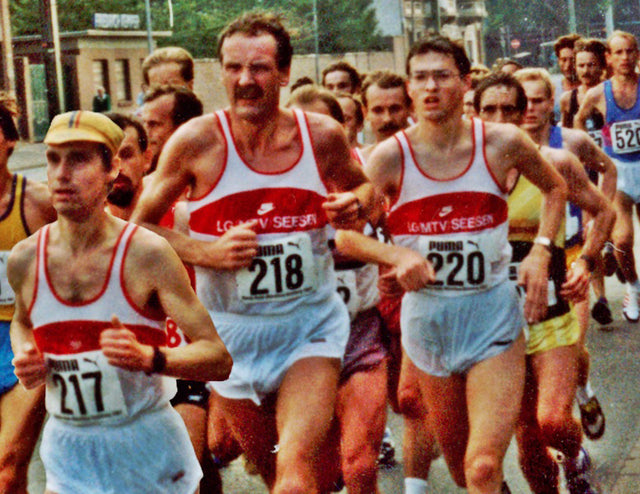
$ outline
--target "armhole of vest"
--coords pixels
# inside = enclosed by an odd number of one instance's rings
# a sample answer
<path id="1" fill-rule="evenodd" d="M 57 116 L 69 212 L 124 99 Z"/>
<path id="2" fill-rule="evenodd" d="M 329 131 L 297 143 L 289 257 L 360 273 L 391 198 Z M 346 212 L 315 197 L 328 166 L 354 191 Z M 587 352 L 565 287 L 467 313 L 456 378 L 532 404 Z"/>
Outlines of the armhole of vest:
<path id="1" fill-rule="evenodd" d="M 331 190 L 322 173 L 319 165 L 319 161 L 316 156 L 313 138 L 307 118 L 306 114 L 302 110 L 296 109 L 292 109 L 296 120 L 300 135 L 302 147 L 301 153 L 295 163 L 294 167 L 304 159 L 306 147 L 309 147 L 310 156 L 311 156 L 314 162 L 318 177 L 328 194 Z"/>
<path id="2" fill-rule="evenodd" d="M 49 225 L 45 225 L 38 233 L 36 245 L 36 261 L 34 283 L 32 298 L 27 311 L 27 314 L 31 317 L 32 310 L 35 304 L 38 292 L 39 284 L 41 282 L 40 277 L 40 271 L 41 263 L 46 262 L 44 258 L 46 251 L 46 247 L 45 240 L 48 235 Z M 47 276 L 43 271 L 43 275 Z M 42 281 L 46 282 L 46 279 Z"/>
<path id="3" fill-rule="evenodd" d="M 134 236 L 138 229 L 138 225 L 129 223 L 125 228 L 129 229 L 128 233 L 123 232 L 122 236 L 118 243 L 118 248 L 123 241 L 120 264 L 117 275 L 120 288 L 125 299 L 129 305 L 135 312 L 141 316 L 154 321 L 159 321 L 164 320 L 164 317 L 157 319 L 136 304 L 131 297 L 126 287 L 125 278 L 125 263 L 128 251 Z"/>
<path id="4" fill-rule="evenodd" d="M 474 118 L 473 120 L 474 124 L 474 146 L 476 146 L 475 152 L 482 160 L 487 171 L 498 189 L 504 194 L 509 194 L 508 190 L 500 184 L 492 170 L 486 154 L 486 127 L 483 120 Z"/>

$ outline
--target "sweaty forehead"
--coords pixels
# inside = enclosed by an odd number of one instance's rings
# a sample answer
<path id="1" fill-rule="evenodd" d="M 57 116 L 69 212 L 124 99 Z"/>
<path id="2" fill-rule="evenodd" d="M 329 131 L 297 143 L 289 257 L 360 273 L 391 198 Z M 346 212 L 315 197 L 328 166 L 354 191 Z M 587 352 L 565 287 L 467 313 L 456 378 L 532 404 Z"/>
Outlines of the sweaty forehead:
<path id="1" fill-rule="evenodd" d="M 414 55 L 410 60 L 409 68 L 411 73 L 418 71 L 429 70 L 457 70 L 454 58 L 450 54 L 433 51 Z"/>
<path id="2" fill-rule="evenodd" d="M 277 44 L 275 39 L 271 34 L 263 33 L 253 36 L 243 33 L 236 33 L 224 39 L 220 53 L 224 62 L 244 63 L 269 59 L 275 61 L 277 56 Z"/>
<path id="3" fill-rule="evenodd" d="M 517 95 L 515 88 L 500 85 L 498 86 L 493 86 L 488 88 L 482 93 L 481 100 L 481 106 L 500 104 L 507 104 L 516 105 Z"/>
<path id="4" fill-rule="evenodd" d="M 376 83 L 367 88 L 367 103 L 370 108 L 379 105 L 383 105 L 387 106 L 393 104 L 399 104 L 405 107 L 405 94 L 402 87 L 384 88 L 379 87 Z"/>
<path id="5" fill-rule="evenodd" d="M 166 84 L 171 85 L 180 85 L 185 86 L 186 82 L 182 76 L 180 64 L 173 62 L 166 62 L 158 65 L 148 70 L 149 85 L 162 85 Z"/>

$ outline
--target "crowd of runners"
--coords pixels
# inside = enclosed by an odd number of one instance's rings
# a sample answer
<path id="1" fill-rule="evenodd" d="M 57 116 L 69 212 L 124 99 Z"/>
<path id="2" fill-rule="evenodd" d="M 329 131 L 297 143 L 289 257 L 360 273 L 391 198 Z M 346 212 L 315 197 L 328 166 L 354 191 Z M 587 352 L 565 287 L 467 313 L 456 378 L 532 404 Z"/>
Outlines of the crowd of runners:
<path id="1" fill-rule="evenodd" d="M 534 494 L 558 493 L 560 474 L 570 494 L 595 494 L 584 436 L 597 441 L 605 432 L 605 416 L 589 380 L 590 359 L 584 340 L 592 316 L 601 326 L 613 322 L 603 280 L 615 272 L 627 288 L 622 315 L 633 324 L 640 319 L 640 286 L 633 256 L 633 209 L 640 200 L 640 99 L 637 39 L 617 31 L 605 42 L 568 34 L 554 45 L 562 77 L 556 84 L 547 71 L 500 59 L 493 69 L 471 64 L 461 44 L 435 34 L 411 46 L 404 75 L 381 69 L 363 75 L 345 61 L 327 65 L 317 86 L 310 78 L 290 82 L 292 50 L 289 34 L 275 15 L 249 12 L 231 22 L 219 36 L 218 55 L 229 107 L 207 114 L 193 89 L 194 63 L 189 53 L 178 47 L 156 49 L 143 63 L 144 102 L 134 115 L 75 111 L 55 116 L 46 135 L 47 186 L 9 172 L 8 160 L 18 140 L 14 109 L 9 100 L 0 103 L 0 492 L 27 493 L 27 468 L 38 438 L 48 493 L 223 493 L 219 469 L 243 454 L 247 472 L 260 475 L 272 493 L 378 493 L 378 467 L 394 461 L 386 421 L 388 408 L 404 417 L 402 449 L 405 494 L 425 494 L 431 461 L 442 454 L 455 483 L 473 493 L 509 493 L 502 462 L 512 438 L 516 438 L 522 472 Z"/>

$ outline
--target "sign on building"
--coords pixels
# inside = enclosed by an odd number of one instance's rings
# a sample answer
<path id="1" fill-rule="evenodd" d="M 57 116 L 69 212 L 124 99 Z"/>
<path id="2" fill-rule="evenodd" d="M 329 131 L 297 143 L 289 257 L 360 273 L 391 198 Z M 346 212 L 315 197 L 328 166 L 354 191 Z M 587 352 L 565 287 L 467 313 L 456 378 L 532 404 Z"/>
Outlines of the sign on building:
<path id="1" fill-rule="evenodd" d="M 140 19 L 138 15 L 130 14 L 118 14 L 94 13 L 93 18 L 93 26 L 97 29 L 140 29 Z"/>

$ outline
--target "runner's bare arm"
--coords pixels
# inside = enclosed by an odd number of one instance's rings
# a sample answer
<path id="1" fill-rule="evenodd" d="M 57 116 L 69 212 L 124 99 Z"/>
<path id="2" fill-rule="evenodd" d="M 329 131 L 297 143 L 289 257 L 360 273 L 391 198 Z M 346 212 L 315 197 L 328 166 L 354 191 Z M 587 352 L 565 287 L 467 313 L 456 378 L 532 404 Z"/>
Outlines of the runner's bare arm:
<path id="1" fill-rule="evenodd" d="M 572 153 L 562 150 L 549 150 L 551 159 L 567 183 L 569 190 L 569 200 L 583 210 L 589 213 L 592 218 L 591 226 L 587 230 L 581 257 L 572 264 L 567 274 L 567 279 L 562 287 L 561 294 L 572 301 L 582 300 L 586 296 L 589 285 L 589 259 L 595 261 L 611 232 L 615 219 L 615 212 L 612 206 L 603 195 L 590 181 L 580 162 Z"/>
<path id="2" fill-rule="evenodd" d="M 330 222 L 336 228 L 349 228 L 359 230 L 368 218 L 374 218 L 378 216 L 377 203 L 374 199 L 373 187 L 368 181 L 363 171 L 352 159 L 345 133 L 340 124 L 332 119 L 319 115 L 308 115 L 310 126 L 312 130 L 315 150 L 321 176 L 327 185 L 330 192 L 323 206 Z"/>
<path id="3" fill-rule="evenodd" d="M 600 188 L 607 199 L 613 201 L 616 192 L 617 176 L 617 171 L 615 165 L 611 159 L 593 140 L 586 132 L 578 129 L 563 129 L 563 137 L 565 140 L 566 148 L 577 156 L 579 160 L 584 166 L 601 174 Z"/>
<path id="4" fill-rule="evenodd" d="M 364 170 L 379 195 L 384 198 L 387 207 L 396 201 L 399 193 L 401 183 L 402 163 L 402 158 L 398 144 L 394 139 L 389 139 L 377 145 L 367 161 Z"/>
<path id="5" fill-rule="evenodd" d="M 542 212 L 538 234 L 553 240 L 556 236 L 563 217 L 567 193 L 567 187 L 559 173 L 540 155 L 534 142 L 523 132 L 515 126 L 486 126 L 486 132 L 488 145 L 487 154 L 490 164 L 497 163 L 506 168 L 498 169 L 505 182 L 509 169 L 515 168 L 541 190 L 543 195 Z M 526 295 L 524 311 L 527 322 L 537 322 L 543 318 L 547 310 L 548 267 L 550 260 L 550 252 L 541 245 L 535 244 L 521 264 L 518 277 L 518 283 L 526 288 Z M 499 142 L 498 146 L 493 146 L 492 142 Z"/>
<path id="6" fill-rule="evenodd" d="M 566 91 L 562 93 L 560 100 L 560 107 L 562 127 L 566 127 L 573 124 L 573 122 L 569 122 L 569 111 L 571 95 L 571 91 Z"/>
<path id="7" fill-rule="evenodd" d="M 578 112 L 574 118 L 574 128 L 586 131 L 586 122 L 593 112 L 597 109 L 602 115 L 606 115 L 606 112 L 604 96 L 604 84 L 600 82 L 600 84 L 590 89 L 586 92 Z"/>
<path id="8" fill-rule="evenodd" d="M 207 311 L 198 299 L 190 285 L 188 276 L 180 260 L 166 241 L 148 231 L 138 230 L 134 236 L 125 264 L 125 282 L 132 297 L 145 296 L 148 300 L 144 306 L 160 308 L 165 315 L 172 318 L 190 340 L 191 344 L 181 347 L 164 349 L 166 364 L 163 374 L 185 379 L 202 381 L 223 380 L 228 377 L 233 362 L 220 338 Z M 134 335 L 115 319 L 113 328 L 102 332 L 100 342 L 104 353 L 111 364 L 132 370 L 148 372 L 152 370 L 153 347 L 136 342 Z"/>
<path id="9" fill-rule="evenodd" d="M 10 329 L 11 344 L 14 354 L 13 364 L 15 368 L 15 372 L 21 384 L 27 389 L 32 389 L 44 384 L 47 372 L 47 368 L 43 357 L 37 350 L 32 331 L 32 324 L 28 315 L 28 305 L 31 301 L 24 298 L 33 291 L 35 263 L 35 239 L 28 238 L 15 246 L 8 260 L 7 273 L 9 281 L 15 293 L 15 310 Z"/>
<path id="10" fill-rule="evenodd" d="M 351 230 L 338 230 L 335 237 L 336 247 L 342 253 L 360 261 L 395 267 L 396 278 L 404 290 L 411 291 L 419 290 L 426 285 L 435 281 L 435 273 L 430 263 L 416 251 L 400 246 L 383 243 L 362 233 Z"/>
<path id="11" fill-rule="evenodd" d="M 161 154 L 157 170 L 152 174 L 150 183 L 146 184 L 131 221 L 141 224 L 166 238 L 183 261 L 194 265 L 218 269 L 240 269 L 249 265 L 257 250 L 257 238 L 250 222 L 231 228 L 215 242 L 207 242 L 191 238 L 182 231 L 163 228 L 155 225 L 188 185 L 193 185 L 195 173 L 190 171 L 203 167 L 215 174 L 215 167 L 210 164 L 215 161 L 216 142 L 209 131 L 214 127 L 210 119 L 215 117 L 211 116 L 186 123 L 170 138 Z M 205 132 L 210 137 L 204 140 L 193 138 L 192 134 Z"/>

